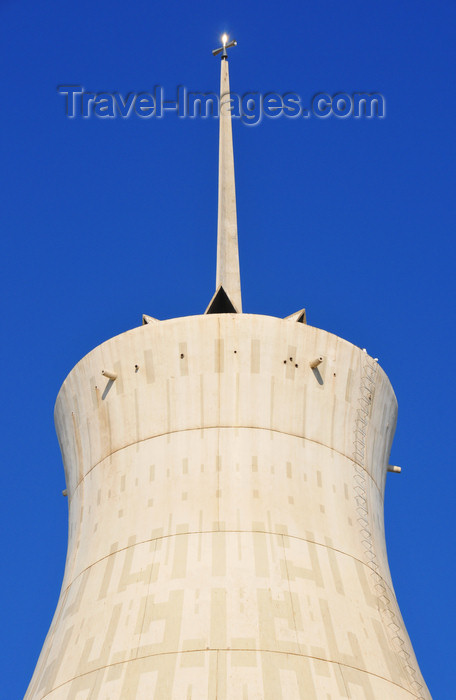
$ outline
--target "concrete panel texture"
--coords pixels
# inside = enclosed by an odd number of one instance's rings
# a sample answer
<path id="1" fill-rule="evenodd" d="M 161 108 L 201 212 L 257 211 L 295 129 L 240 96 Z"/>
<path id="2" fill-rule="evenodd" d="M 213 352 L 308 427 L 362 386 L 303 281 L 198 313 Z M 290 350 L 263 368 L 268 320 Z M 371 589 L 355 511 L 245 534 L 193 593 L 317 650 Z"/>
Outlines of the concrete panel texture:
<path id="1" fill-rule="evenodd" d="M 288 320 L 247 314 L 217 314 L 173 319 L 136 328 L 101 344 L 79 362 L 66 379 L 56 400 L 55 419 L 64 462 L 69 501 L 69 544 L 64 579 L 56 611 L 25 700 L 337 700 L 344 698 L 375 700 L 429 699 L 393 590 L 385 549 L 383 502 L 388 460 L 396 423 L 397 403 L 389 380 L 377 363 L 360 349 L 330 333 Z M 324 360 L 313 370 L 309 364 L 319 356 Z M 104 369 L 118 376 L 113 380 L 101 375 Z"/>

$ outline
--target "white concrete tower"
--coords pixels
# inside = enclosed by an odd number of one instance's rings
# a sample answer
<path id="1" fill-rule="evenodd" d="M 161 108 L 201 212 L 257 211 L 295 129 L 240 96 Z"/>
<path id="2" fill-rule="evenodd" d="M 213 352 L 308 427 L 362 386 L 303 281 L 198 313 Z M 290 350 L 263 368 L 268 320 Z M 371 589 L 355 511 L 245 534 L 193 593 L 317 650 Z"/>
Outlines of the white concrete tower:
<path id="1" fill-rule="evenodd" d="M 241 304 L 230 115 L 221 115 L 220 125 L 219 211 L 216 294 L 204 315 L 160 321 L 144 316 L 144 325 L 110 339 L 86 355 L 67 376 L 56 401 L 55 420 L 64 462 L 69 502 L 69 544 L 64 579 L 56 612 L 25 699 L 30 700 L 404 700 L 431 698 L 419 670 L 396 600 L 387 563 L 383 522 L 383 498 L 397 409 L 395 394 L 382 368 L 361 349 L 327 332 L 307 325 L 303 309 L 285 319 L 240 313 Z M 222 93 L 229 93 L 226 37 L 222 49 Z"/>

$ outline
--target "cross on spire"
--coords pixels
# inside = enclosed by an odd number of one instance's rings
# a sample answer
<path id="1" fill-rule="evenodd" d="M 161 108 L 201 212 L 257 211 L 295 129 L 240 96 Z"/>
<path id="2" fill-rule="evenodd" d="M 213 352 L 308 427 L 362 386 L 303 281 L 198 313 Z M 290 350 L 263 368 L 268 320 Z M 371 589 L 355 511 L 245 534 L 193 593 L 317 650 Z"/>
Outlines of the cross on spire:
<path id="1" fill-rule="evenodd" d="M 233 40 L 228 43 L 228 36 L 226 33 L 222 35 L 222 46 L 212 51 L 213 55 L 215 56 L 221 53 L 222 60 L 228 58 L 227 49 L 236 46 L 237 42 Z"/>
<path id="2" fill-rule="evenodd" d="M 222 38 L 222 46 L 212 52 L 215 56 L 221 53 L 220 107 L 219 114 L 219 154 L 217 252 L 216 291 L 205 313 L 242 313 L 242 307 L 239 262 L 236 205 L 231 110 L 226 108 L 230 106 L 230 92 L 227 53 L 227 49 L 237 44 L 235 40 L 228 42 L 228 37 L 225 33 Z"/>

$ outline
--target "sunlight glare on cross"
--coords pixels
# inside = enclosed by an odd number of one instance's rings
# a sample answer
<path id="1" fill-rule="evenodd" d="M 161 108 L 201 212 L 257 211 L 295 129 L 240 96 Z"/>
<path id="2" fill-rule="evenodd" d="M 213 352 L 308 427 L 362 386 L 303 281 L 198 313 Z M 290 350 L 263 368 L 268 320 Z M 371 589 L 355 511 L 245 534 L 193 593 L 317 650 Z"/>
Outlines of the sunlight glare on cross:
<path id="1" fill-rule="evenodd" d="M 226 49 L 237 45 L 237 42 L 235 40 L 231 40 L 228 44 L 228 36 L 225 32 L 221 38 L 222 42 L 222 46 L 212 51 L 213 55 L 215 56 L 221 53 L 221 59 L 227 59 L 227 53 Z"/>

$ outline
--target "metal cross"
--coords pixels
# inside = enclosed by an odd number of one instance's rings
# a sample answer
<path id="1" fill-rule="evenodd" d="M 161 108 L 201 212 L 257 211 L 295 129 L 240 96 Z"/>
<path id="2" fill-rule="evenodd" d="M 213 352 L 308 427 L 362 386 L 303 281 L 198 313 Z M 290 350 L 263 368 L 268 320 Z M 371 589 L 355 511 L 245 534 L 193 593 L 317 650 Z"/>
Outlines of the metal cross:
<path id="1" fill-rule="evenodd" d="M 231 40 L 228 44 L 228 38 L 227 34 L 223 34 L 222 39 L 222 46 L 212 51 L 213 55 L 215 56 L 221 53 L 222 60 L 228 58 L 227 52 L 227 48 L 229 48 L 237 45 L 237 42 L 235 40 Z"/>

